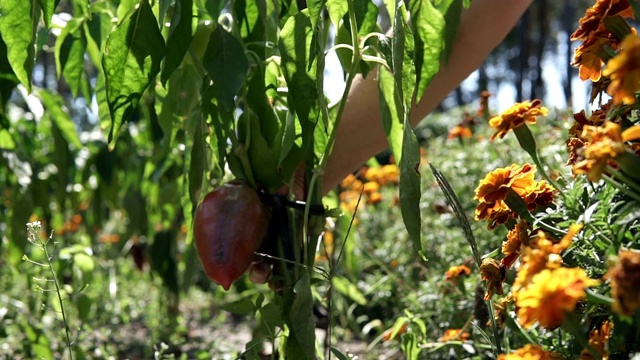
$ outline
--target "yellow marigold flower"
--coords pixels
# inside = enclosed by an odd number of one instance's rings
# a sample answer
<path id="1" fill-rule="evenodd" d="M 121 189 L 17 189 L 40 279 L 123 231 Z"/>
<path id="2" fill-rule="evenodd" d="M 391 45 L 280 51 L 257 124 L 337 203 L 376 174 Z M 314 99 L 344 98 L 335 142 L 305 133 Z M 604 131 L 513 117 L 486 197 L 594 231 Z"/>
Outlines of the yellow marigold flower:
<path id="1" fill-rule="evenodd" d="M 498 356 L 497 360 L 559 360 L 564 359 L 559 354 L 543 350 L 541 347 L 532 344 L 528 344 L 523 347 L 516 350 L 508 354 L 502 354 Z"/>
<path id="2" fill-rule="evenodd" d="M 466 276 L 470 275 L 471 271 L 471 269 L 465 265 L 462 265 L 458 266 L 453 266 L 448 269 L 445 273 L 445 279 L 450 281 L 455 282 L 456 279 L 462 276 Z"/>
<path id="3" fill-rule="evenodd" d="M 502 327 L 504 323 L 505 317 L 509 315 L 507 314 L 509 305 L 515 301 L 511 292 L 508 295 L 499 299 L 493 303 L 494 313 L 494 318 L 498 326 Z M 487 323 L 487 326 L 492 326 L 490 319 Z"/>
<path id="4" fill-rule="evenodd" d="M 509 130 L 519 127 L 526 123 L 532 124 L 536 123 L 536 116 L 546 116 L 548 112 L 547 108 L 542 107 L 542 100 L 536 99 L 532 101 L 527 101 L 515 104 L 499 116 L 494 117 L 489 120 L 489 125 L 498 131 L 489 138 L 492 140 L 496 137 L 503 138 Z"/>
<path id="5" fill-rule="evenodd" d="M 616 56 L 609 60 L 603 72 L 603 76 L 607 76 L 612 80 L 606 92 L 613 97 L 613 102 L 617 104 L 623 103 L 629 105 L 636 102 L 635 94 L 640 88 L 640 39 L 636 34 L 632 33 L 625 38 L 620 45 L 621 51 Z"/>
<path id="6" fill-rule="evenodd" d="M 543 231 L 538 231 L 537 236 L 529 241 L 529 245 L 524 247 L 522 253 L 522 264 L 516 276 L 512 289 L 516 291 L 530 282 L 533 276 L 545 269 L 554 269 L 560 267 L 562 260 L 559 254 L 570 246 L 573 238 L 582 228 L 582 224 L 572 224 L 563 238 L 558 242 L 551 239 Z"/>
<path id="7" fill-rule="evenodd" d="M 360 195 L 360 192 L 355 190 L 346 190 L 341 192 L 339 196 L 340 200 L 340 206 L 341 210 L 349 213 L 353 213 L 356 209 Z"/>
<path id="8" fill-rule="evenodd" d="M 471 129 L 465 126 L 459 125 L 457 125 L 450 129 L 447 138 L 449 140 L 451 140 L 455 138 L 463 139 L 464 138 L 471 138 L 473 135 Z"/>
<path id="9" fill-rule="evenodd" d="M 462 329 L 447 329 L 439 340 L 441 342 L 445 342 L 455 340 L 465 341 L 469 339 L 470 338 L 470 334 L 466 332 L 463 332 Z"/>
<path id="10" fill-rule="evenodd" d="M 598 109 L 594 110 L 588 118 L 586 117 L 585 110 L 582 110 L 578 113 L 572 114 L 575 122 L 572 126 L 569 131 L 569 138 L 579 138 L 581 137 L 584 126 L 590 125 L 591 126 L 600 126 L 604 124 L 607 120 L 608 113 L 610 108 L 612 104 L 612 100 L 609 100 L 608 102 L 602 105 Z"/>
<path id="11" fill-rule="evenodd" d="M 519 290 L 514 294 L 519 322 L 527 329 L 537 322 L 542 326 L 548 329 L 554 329 L 562 324 L 566 312 L 571 312 L 575 309 L 577 302 L 585 297 L 585 288 L 596 285 L 600 282 L 587 277 L 584 268 L 558 268 L 556 269 L 546 269 L 534 275 L 530 283 L 524 288 Z"/>
<path id="12" fill-rule="evenodd" d="M 588 342 L 592 349 L 596 351 L 600 356 L 604 360 L 610 359 L 606 350 L 606 345 L 611 335 L 613 327 L 613 323 L 607 320 L 603 322 L 601 326 L 598 328 L 591 330 L 590 333 Z M 588 349 L 583 349 L 580 355 L 579 360 L 595 360 L 594 356 L 591 353 Z"/>
<path id="13" fill-rule="evenodd" d="M 592 33 L 597 31 L 601 26 L 602 19 L 607 16 L 619 15 L 624 18 L 631 18 L 635 16 L 628 0 L 598 0 L 594 5 L 587 9 L 585 14 L 579 21 L 579 27 L 570 37 L 571 40 L 586 40 Z"/>
<path id="14" fill-rule="evenodd" d="M 480 269 L 481 275 L 482 280 L 486 281 L 486 286 L 487 290 L 485 294 L 484 300 L 488 300 L 492 297 L 494 293 L 501 295 L 503 294 L 502 282 L 504 281 L 505 277 L 505 269 L 503 265 L 495 259 L 491 258 L 486 258 L 482 260 Z"/>
<path id="15" fill-rule="evenodd" d="M 614 303 L 612 308 L 614 312 L 624 315 L 631 316 L 640 308 L 640 279 L 640 252 L 628 250 L 620 250 L 618 263 L 610 269 L 604 277 L 611 281 L 611 292 L 614 299 Z"/>
<path id="16" fill-rule="evenodd" d="M 589 142 L 583 153 L 584 159 L 576 163 L 573 167 L 574 174 L 579 174 L 586 173 L 588 180 L 594 182 L 599 181 L 609 160 L 624 152 L 626 148 L 619 125 L 612 122 L 607 122 L 602 126 L 585 126 L 582 133 L 581 138 Z"/>
<path id="17" fill-rule="evenodd" d="M 381 176 L 381 171 L 379 167 L 368 167 L 364 173 L 364 177 L 366 181 L 371 182 L 378 182 Z"/>

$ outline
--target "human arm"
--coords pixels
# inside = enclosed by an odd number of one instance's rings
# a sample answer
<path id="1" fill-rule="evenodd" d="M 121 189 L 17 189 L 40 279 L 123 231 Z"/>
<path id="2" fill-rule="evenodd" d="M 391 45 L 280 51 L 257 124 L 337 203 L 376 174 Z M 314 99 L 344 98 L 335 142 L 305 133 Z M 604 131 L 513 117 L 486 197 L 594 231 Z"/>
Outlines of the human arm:
<path id="1" fill-rule="evenodd" d="M 462 16 L 456 39 L 453 45 L 447 66 L 443 66 L 427 88 L 423 97 L 411 110 L 411 122 L 414 127 L 428 114 L 473 71 L 478 68 L 487 55 L 503 40 L 533 0 L 473 0 L 469 8 L 464 10 Z M 383 130 L 380 112 L 377 73 L 372 72 L 367 78 L 356 77 L 351 88 L 344 113 L 336 135 L 336 142 L 324 174 L 323 182 L 324 194 L 336 186 L 340 180 L 374 155 L 388 147 L 386 136 Z"/>

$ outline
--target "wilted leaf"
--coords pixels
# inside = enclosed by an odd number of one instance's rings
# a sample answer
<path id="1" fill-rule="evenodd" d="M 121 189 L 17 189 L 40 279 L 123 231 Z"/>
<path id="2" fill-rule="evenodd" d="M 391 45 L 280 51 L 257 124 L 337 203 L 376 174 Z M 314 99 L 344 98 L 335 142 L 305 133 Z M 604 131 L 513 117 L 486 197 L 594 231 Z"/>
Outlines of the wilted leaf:
<path id="1" fill-rule="evenodd" d="M 112 150 L 115 146 L 115 138 L 123 123 L 129 119 L 136 109 L 143 92 L 154 80 L 160 69 L 160 64 L 164 54 L 164 40 L 161 34 L 151 8 L 147 1 L 142 1 L 133 14 L 122 22 L 109 36 L 107 40 L 102 61 L 105 76 L 106 94 L 112 119 L 112 125 L 107 138 Z"/>

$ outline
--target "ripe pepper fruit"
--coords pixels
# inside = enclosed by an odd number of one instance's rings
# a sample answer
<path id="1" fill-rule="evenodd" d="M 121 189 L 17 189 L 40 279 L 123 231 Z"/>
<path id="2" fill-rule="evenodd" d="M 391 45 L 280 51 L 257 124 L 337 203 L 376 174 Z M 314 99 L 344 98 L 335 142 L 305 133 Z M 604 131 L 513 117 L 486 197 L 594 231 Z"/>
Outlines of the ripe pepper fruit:
<path id="1" fill-rule="evenodd" d="M 270 216 L 269 209 L 261 200 L 257 192 L 241 180 L 235 180 L 223 185 L 206 195 L 196 211 L 194 219 L 194 233 L 198 254 L 207 276 L 227 290 L 249 267 L 254 259 L 254 254 L 260 247 L 268 232 Z"/>

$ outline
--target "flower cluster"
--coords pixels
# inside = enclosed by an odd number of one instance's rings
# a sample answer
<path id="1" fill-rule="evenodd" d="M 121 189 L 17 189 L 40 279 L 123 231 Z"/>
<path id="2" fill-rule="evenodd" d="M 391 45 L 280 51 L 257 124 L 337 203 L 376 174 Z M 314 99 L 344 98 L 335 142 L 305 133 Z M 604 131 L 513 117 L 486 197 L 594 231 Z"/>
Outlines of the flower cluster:
<path id="1" fill-rule="evenodd" d="M 517 195 L 521 197 L 526 204 L 529 211 L 535 210 L 536 208 L 548 206 L 553 200 L 554 187 L 542 180 L 537 183 L 534 179 L 536 165 L 527 164 L 520 166 L 514 164 L 509 167 L 504 168 L 500 168 L 490 172 L 485 178 L 481 180 L 478 186 L 475 190 L 475 195 L 474 200 L 478 200 L 479 204 L 476 209 L 475 214 L 475 220 L 482 220 L 487 219 L 489 223 L 488 228 L 492 229 L 501 224 L 506 223 L 509 219 L 518 219 L 518 214 L 506 205 L 505 201 L 510 191 L 514 191 Z"/>
<path id="2" fill-rule="evenodd" d="M 356 209 L 358 202 L 363 194 L 362 200 L 368 204 L 373 205 L 380 203 L 383 198 L 379 190 L 382 186 L 391 185 L 397 185 L 399 180 L 399 170 L 396 164 L 390 164 L 378 167 L 366 167 L 361 169 L 358 176 L 351 174 L 346 177 L 340 184 L 340 206 L 342 210 L 349 213 L 353 213 Z"/>

